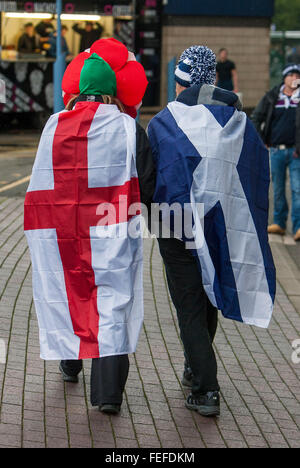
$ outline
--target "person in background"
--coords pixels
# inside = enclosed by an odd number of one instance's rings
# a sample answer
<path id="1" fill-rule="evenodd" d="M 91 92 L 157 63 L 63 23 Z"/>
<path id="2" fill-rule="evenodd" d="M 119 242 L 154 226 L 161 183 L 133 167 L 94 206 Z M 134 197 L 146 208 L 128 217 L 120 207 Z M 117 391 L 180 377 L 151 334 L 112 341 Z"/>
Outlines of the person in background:
<path id="1" fill-rule="evenodd" d="M 55 32 L 54 31 L 54 27 L 52 23 L 53 19 L 49 18 L 50 19 L 45 19 L 38 23 L 35 28 L 35 32 L 39 35 L 39 38 L 41 45 L 49 40 L 50 34 Z"/>
<path id="2" fill-rule="evenodd" d="M 34 53 L 38 50 L 37 46 L 37 42 L 33 24 L 32 23 L 28 23 L 24 25 L 25 31 L 19 39 L 18 44 L 18 52 L 23 53 Z"/>
<path id="3" fill-rule="evenodd" d="M 55 32 L 50 34 L 49 40 L 47 42 L 47 47 L 48 45 L 47 52 L 47 56 L 52 57 L 56 57 L 56 48 L 57 32 Z M 66 41 L 65 36 L 68 30 L 67 26 L 63 25 L 62 24 L 61 31 L 61 40 L 62 52 L 66 57 L 71 55 Z"/>
<path id="4" fill-rule="evenodd" d="M 237 93 L 239 92 L 238 83 L 238 76 L 236 68 L 235 63 L 228 59 L 228 53 L 227 49 L 223 48 L 219 50 L 219 60 L 217 63 L 217 86 L 223 89 Z"/>
<path id="5" fill-rule="evenodd" d="M 85 29 L 81 28 L 80 28 L 78 23 L 72 26 L 72 29 L 81 36 L 80 47 L 80 52 L 82 52 L 90 48 L 93 43 L 99 39 L 100 39 L 103 31 L 103 28 L 100 23 L 86 22 Z"/>
<path id="6" fill-rule="evenodd" d="M 283 72 L 283 83 L 269 91 L 262 99 L 254 111 L 251 118 L 256 128 L 260 134 L 265 144 L 270 148 L 272 177 L 274 189 L 274 224 L 270 225 L 268 229 L 268 233 L 275 234 L 284 235 L 286 231 L 286 226 L 289 210 L 286 195 L 286 173 L 289 166 L 292 196 L 292 216 L 294 237 L 295 241 L 300 241 L 300 90 L 299 86 L 300 82 L 300 65 L 294 64 L 287 64 Z"/>

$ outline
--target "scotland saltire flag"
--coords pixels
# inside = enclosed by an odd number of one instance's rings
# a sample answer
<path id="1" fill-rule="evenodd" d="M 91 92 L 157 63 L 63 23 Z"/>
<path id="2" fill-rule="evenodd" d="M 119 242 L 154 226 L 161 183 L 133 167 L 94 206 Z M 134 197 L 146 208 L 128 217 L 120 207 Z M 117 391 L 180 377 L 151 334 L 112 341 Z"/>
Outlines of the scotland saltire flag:
<path id="1" fill-rule="evenodd" d="M 232 100 L 233 93 L 224 92 L 212 86 L 191 87 L 182 93 L 179 100 L 171 103 L 150 122 L 148 132 L 157 166 L 157 183 L 154 201 L 158 203 L 190 203 L 193 208 L 194 225 L 194 238 L 197 248 L 194 252 L 199 262 L 204 287 L 211 302 L 222 312 L 225 317 L 252 325 L 267 328 L 271 319 L 275 297 L 276 281 L 275 269 L 267 235 L 269 182 L 269 160 L 268 153 L 254 127 L 244 112 L 238 110 Z M 198 242 L 203 235 L 201 224 L 196 222 L 198 214 L 195 206 L 199 203 L 204 204 L 204 242 Z"/>

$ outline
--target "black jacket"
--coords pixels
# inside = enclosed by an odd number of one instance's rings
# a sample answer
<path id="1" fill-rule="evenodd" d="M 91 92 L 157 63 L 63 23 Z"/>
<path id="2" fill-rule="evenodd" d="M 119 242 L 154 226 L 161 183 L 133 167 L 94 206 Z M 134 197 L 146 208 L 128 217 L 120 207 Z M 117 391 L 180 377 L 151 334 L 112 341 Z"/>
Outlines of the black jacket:
<path id="1" fill-rule="evenodd" d="M 145 130 L 137 123 L 136 126 L 136 164 L 138 176 L 141 195 L 141 202 L 146 205 L 148 209 L 148 213 L 150 214 L 150 206 L 152 202 L 156 184 L 156 169 L 154 163 L 152 152 Z"/>
<path id="2" fill-rule="evenodd" d="M 89 32 L 82 28 L 80 28 L 78 24 L 73 25 L 72 28 L 76 33 L 80 34 L 81 38 L 80 45 L 80 52 L 82 52 L 90 48 L 92 44 L 100 38 L 103 31 L 103 27 L 98 23 L 95 24 L 96 28 L 91 30 L 90 32 Z"/>
<path id="3" fill-rule="evenodd" d="M 265 144 L 270 145 L 271 127 L 273 114 L 282 84 L 275 87 L 266 94 L 259 103 L 252 114 L 251 119 L 256 128 L 263 140 Z M 296 112 L 296 149 L 298 154 L 300 154 L 300 102 Z"/>
<path id="4" fill-rule="evenodd" d="M 24 33 L 19 39 L 18 44 L 18 51 L 21 53 L 34 53 L 37 48 L 36 40 L 36 36 L 34 36 L 30 37 L 28 34 Z"/>

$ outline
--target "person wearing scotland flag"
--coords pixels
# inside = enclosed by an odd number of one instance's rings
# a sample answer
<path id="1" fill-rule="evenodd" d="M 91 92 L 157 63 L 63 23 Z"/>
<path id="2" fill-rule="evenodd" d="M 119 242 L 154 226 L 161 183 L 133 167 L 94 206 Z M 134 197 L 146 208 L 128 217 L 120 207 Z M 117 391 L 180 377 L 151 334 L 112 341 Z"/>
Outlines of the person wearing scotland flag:
<path id="1" fill-rule="evenodd" d="M 175 74 L 177 99 L 152 119 L 147 130 L 157 171 L 157 178 L 154 203 L 180 204 L 184 212 L 186 206 L 190 206 L 192 211 L 192 249 L 186 235 L 158 239 L 161 254 L 164 261 L 170 293 L 177 312 L 186 361 L 182 383 L 192 389 L 186 401 L 186 408 L 200 412 L 202 416 L 216 416 L 220 414 L 220 389 L 217 377 L 217 365 L 213 342 L 217 328 L 218 308 L 226 318 L 257 326 L 267 328 L 271 319 L 275 296 L 275 270 L 267 233 L 268 211 L 268 193 L 270 180 L 268 152 L 253 125 L 244 112 L 237 95 L 232 92 L 214 86 L 216 79 L 216 56 L 209 48 L 202 46 L 192 46 L 182 53 Z M 204 210 L 197 209 L 200 204 Z"/>
<path id="2" fill-rule="evenodd" d="M 145 132 L 128 113 L 133 113 L 143 98 L 148 83 L 143 67 L 137 62 L 124 45 L 114 39 L 102 39 L 93 44 L 91 50 L 75 58 L 67 68 L 63 82 L 66 110 L 51 116 L 42 134 L 25 202 L 24 228 L 30 249 L 33 273 L 33 292 L 40 333 L 41 358 L 47 360 L 61 360 L 60 368 L 64 381 L 77 382 L 82 366 L 82 360 L 92 358 L 91 383 L 91 403 L 105 413 L 119 414 L 129 368 L 128 354 L 135 352 L 143 317 L 143 263 L 142 240 L 138 227 L 141 221 L 141 203 L 151 203 L 155 186 L 155 173 L 150 146 Z"/>

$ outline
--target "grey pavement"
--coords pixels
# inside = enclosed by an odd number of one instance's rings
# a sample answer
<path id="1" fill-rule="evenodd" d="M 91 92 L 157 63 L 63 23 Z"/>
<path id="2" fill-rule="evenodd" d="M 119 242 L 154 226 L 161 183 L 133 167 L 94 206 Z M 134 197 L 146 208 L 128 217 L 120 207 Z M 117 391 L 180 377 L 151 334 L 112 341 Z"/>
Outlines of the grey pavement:
<path id="1" fill-rule="evenodd" d="M 23 197 L 26 187 L 25 183 L 20 196 L 13 196 L 13 189 L 0 194 L 0 447 L 6 448 L 17 447 L 75 448 L 80 447 L 130 448 L 145 447 L 158 448 L 295 447 L 300 448 L 300 393 L 299 389 L 300 365 L 293 361 L 293 342 L 300 338 L 300 271 L 289 248 L 299 249 L 290 236 L 283 238 L 271 236 L 271 244 L 277 269 L 278 286 L 274 315 L 268 331 L 230 321 L 221 317 L 215 344 L 218 362 L 221 391 L 221 417 L 209 420 L 187 410 L 183 404 L 187 393 L 180 383 L 184 360 L 175 311 L 168 292 L 165 274 L 156 241 L 151 239 L 145 240 L 144 285 L 145 291 L 145 320 L 136 354 L 130 357 L 131 365 L 121 416 L 111 417 L 102 414 L 89 405 L 89 390 L 90 362 L 86 360 L 79 385 L 63 384 L 56 362 L 43 362 L 39 357 L 38 327 L 32 299 L 31 270 L 28 248 L 23 233 Z M 25 161 L 24 171 L 12 169 L 24 176 L 33 161 L 22 153 L 23 147 L 16 151 L 15 159 Z M 4 159 L 0 158 L 0 171 Z M 1 354 L 5 346 L 6 355 Z"/>
<path id="2" fill-rule="evenodd" d="M 23 183 L 17 183 L 30 176 L 35 156 L 40 134 L 37 132 L 24 131 L 22 132 L 0 133 L 0 196 L 7 196 L 11 197 L 18 196 L 24 196 L 28 185 L 28 179 Z M 10 184 L 15 184 L 17 184 L 10 188 Z"/>

